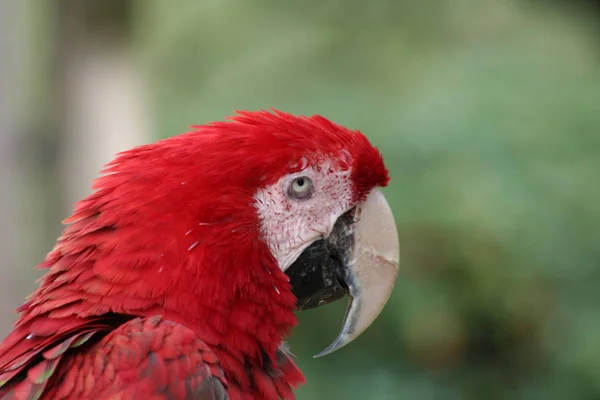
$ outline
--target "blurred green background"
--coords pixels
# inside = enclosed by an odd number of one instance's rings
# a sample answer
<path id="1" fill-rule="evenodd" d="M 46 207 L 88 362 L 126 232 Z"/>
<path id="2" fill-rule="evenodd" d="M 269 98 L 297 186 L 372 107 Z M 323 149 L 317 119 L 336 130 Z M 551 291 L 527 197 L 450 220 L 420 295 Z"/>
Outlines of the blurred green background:
<path id="1" fill-rule="evenodd" d="M 392 299 L 374 325 L 355 343 L 325 358 L 311 359 L 337 335 L 345 305 L 340 303 L 305 313 L 289 342 L 309 382 L 297 391 L 298 399 L 600 399 L 600 35 L 600 9 L 598 2 L 525 0 L 377 1 L 308 0 L 303 2 L 219 0 L 95 0 L 3 0 L 0 10 L 0 254 L 0 334 L 6 335 L 16 317 L 12 311 L 34 287 L 35 266 L 51 248 L 74 201 L 89 192 L 91 180 L 116 151 L 186 131 L 189 125 L 219 120 L 239 109 L 275 108 L 299 114 L 321 114 L 351 128 L 363 131 L 382 151 L 393 178 L 386 194 L 396 216 L 401 242 L 401 274 Z"/>

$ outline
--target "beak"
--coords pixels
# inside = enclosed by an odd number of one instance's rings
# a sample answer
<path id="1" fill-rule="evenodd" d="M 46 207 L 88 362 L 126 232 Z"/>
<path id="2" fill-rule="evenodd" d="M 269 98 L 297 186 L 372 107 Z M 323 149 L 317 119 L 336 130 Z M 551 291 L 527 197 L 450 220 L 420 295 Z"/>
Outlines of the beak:
<path id="1" fill-rule="evenodd" d="M 297 298 L 297 306 L 299 310 L 305 310 L 335 301 L 348 294 L 350 300 L 340 333 L 330 346 L 314 357 L 320 357 L 331 353 L 351 342 L 369 327 L 381 312 L 390 296 L 398 274 L 399 258 L 399 247 L 397 231 L 390 207 L 379 189 L 374 189 L 364 201 L 338 218 L 330 235 L 311 244 L 286 271 L 290 279 L 293 291 Z"/>

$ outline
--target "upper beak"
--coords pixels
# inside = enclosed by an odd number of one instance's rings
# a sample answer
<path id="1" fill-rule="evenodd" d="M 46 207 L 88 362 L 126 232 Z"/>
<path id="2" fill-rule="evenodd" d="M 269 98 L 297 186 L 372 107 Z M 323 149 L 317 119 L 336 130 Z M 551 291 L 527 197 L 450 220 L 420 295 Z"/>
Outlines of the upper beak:
<path id="1" fill-rule="evenodd" d="M 300 256 L 286 271 L 289 277 L 300 310 L 308 309 L 337 300 L 347 293 L 350 300 L 340 333 L 330 346 L 314 357 L 319 357 L 333 352 L 351 342 L 369 327 L 381 312 L 390 296 L 398 274 L 399 256 L 399 247 L 397 231 L 390 207 L 379 189 L 374 189 L 365 200 L 339 218 L 329 236 L 312 244 Z"/>

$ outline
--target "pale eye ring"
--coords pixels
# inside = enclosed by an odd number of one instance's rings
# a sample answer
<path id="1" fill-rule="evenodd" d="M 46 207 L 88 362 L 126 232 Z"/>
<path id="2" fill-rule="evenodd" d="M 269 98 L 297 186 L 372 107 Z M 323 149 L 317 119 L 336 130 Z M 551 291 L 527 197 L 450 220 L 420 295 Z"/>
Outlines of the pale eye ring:
<path id="1" fill-rule="evenodd" d="M 288 191 L 288 196 L 295 199 L 304 200 L 312 197 L 314 193 L 314 185 L 312 181 L 309 177 L 301 176 L 294 179 L 289 186 Z"/>

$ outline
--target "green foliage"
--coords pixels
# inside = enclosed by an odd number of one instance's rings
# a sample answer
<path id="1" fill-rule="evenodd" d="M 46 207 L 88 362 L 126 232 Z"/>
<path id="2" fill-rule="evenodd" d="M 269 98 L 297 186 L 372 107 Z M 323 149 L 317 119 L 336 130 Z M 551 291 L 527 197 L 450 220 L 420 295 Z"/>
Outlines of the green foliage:
<path id="1" fill-rule="evenodd" d="M 266 0 L 252 2 L 180 0 L 176 3 L 156 0 L 138 1 L 137 36 L 141 58 L 151 83 L 158 137 L 182 133 L 191 125 L 219 119 L 237 109 L 276 108 L 296 113 L 324 115 L 350 127 L 362 130 L 382 149 L 393 179 L 386 193 L 397 218 L 402 246 L 402 274 L 392 299 L 379 320 L 357 342 L 330 357 L 310 359 L 336 335 L 344 305 L 338 304 L 304 314 L 291 342 L 309 382 L 297 392 L 299 399 L 483 399 L 583 399 L 600 397 L 600 299 L 596 288 L 600 273 L 600 190 L 597 185 L 600 168 L 600 68 L 596 43 L 584 17 L 550 5 L 502 0 L 420 2 L 416 1 L 333 1 L 281 2 Z"/>

